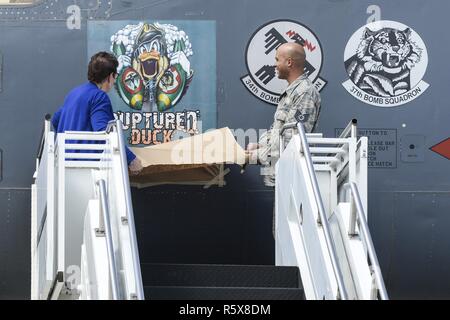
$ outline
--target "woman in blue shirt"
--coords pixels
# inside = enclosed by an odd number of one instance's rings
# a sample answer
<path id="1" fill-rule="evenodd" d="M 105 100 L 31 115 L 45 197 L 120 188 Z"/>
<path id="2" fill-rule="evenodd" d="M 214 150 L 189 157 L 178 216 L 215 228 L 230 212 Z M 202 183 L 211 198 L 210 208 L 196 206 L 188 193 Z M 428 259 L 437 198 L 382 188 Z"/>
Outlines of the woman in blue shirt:
<path id="1" fill-rule="evenodd" d="M 114 55 L 107 52 L 100 52 L 92 56 L 88 68 L 88 82 L 73 89 L 66 97 L 63 106 L 56 112 L 52 118 L 52 123 L 57 133 L 61 133 L 67 131 L 102 131 L 106 130 L 108 122 L 114 119 L 111 102 L 107 94 L 114 85 L 117 73 L 118 62 Z M 142 169 L 142 165 L 139 159 L 126 147 L 127 162 L 131 174 L 138 174 Z"/>

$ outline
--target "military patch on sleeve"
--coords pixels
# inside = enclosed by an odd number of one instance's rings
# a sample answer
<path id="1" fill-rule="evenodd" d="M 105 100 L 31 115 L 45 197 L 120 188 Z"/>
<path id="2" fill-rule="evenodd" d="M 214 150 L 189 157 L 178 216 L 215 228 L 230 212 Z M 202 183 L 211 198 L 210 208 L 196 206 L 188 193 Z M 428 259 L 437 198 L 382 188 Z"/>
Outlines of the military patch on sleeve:
<path id="1" fill-rule="evenodd" d="M 309 117 L 309 114 L 304 114 L 299 110 L 297 110 L 294 116 L 295 119 L 300 122 L 304 122 L 308 121 Z"/>

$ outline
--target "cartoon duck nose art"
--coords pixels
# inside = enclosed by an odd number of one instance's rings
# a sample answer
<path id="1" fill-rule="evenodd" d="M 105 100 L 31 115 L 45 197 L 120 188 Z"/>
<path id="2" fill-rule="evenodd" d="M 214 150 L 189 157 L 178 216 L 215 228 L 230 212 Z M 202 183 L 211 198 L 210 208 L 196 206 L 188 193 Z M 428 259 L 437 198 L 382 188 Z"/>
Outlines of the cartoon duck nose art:
<path id="1" fill-rule="evenodd" d="M 182 31 L 171 25 L 141 23 L 137 25 L 128 25 L 112 37 L 112 49 L 119 61 L 118 71 L 120 76 L 116 83 L 117 90 L 123 101 L 131 108 L 137 110 L 150 111 L 154 110 L 165 111 L 175 106 L 186 92 L 193 75 L 188 56 L 192 55 L 191 45 L 186 34 Z"/>

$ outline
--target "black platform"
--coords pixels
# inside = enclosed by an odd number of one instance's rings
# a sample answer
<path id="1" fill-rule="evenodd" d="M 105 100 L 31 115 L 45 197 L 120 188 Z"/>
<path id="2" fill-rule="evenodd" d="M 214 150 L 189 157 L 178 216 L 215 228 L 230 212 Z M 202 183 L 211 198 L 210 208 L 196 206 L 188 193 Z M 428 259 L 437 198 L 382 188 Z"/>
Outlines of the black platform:
<path id="1" fill-rule="evenodd" d="M 301 284 L 298 267 L 258 266 L 230 265 L 206 265 L 184 264 L 147 264 L 143 263 L 141 267 L 146 299 L 163 300 L 304 300 L 304 294 Z"/>

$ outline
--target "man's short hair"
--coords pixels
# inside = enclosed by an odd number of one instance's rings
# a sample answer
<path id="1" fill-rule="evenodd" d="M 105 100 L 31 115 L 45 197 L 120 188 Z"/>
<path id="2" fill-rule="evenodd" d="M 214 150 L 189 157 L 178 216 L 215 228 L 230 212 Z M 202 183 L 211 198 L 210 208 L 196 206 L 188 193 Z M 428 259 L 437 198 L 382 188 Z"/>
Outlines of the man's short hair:
<path id="1" fill-rule="evenodd" d="M 118 62 L 116 58 L 113 54 L 106 52 L 99 52 L 91 57 L 88 68 L 88 80 L 95 83 L 102 83 L 106 79 L 107 79 L 110 74 L 117 72 Z"/>

